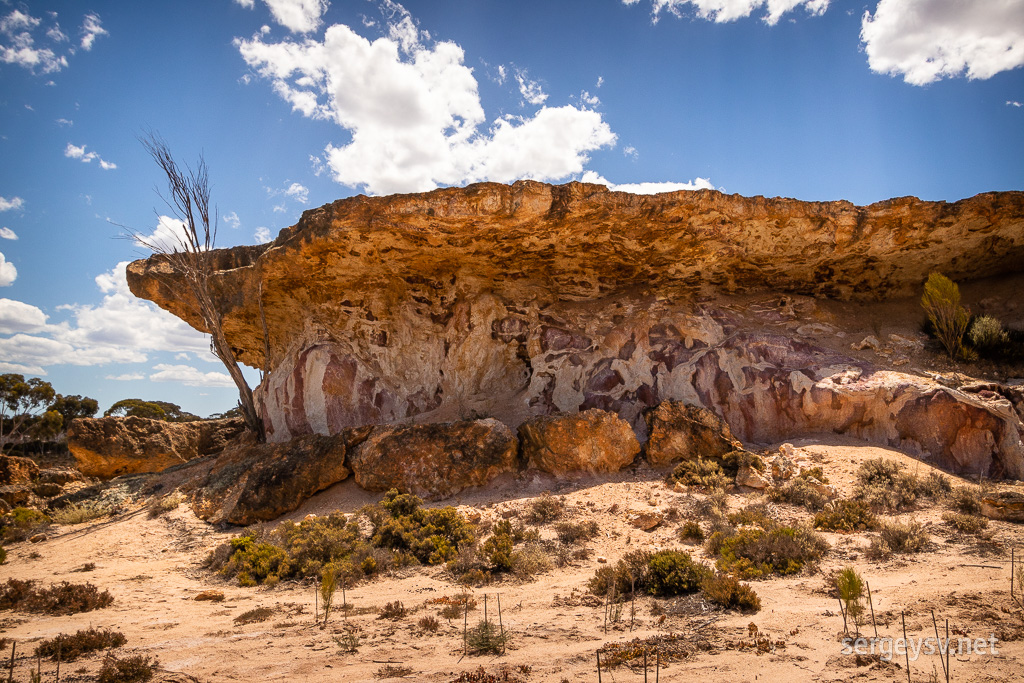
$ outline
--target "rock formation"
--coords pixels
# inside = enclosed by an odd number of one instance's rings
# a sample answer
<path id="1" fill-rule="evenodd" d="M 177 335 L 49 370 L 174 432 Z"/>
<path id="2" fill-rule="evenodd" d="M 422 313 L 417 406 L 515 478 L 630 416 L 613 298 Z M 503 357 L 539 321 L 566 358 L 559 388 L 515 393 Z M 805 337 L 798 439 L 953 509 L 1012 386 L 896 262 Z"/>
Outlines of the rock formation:
<path id="1" fill-rule="evenodd" d="M 230 440 L 243 431 L 245 423 L 239 419 L 215 420 L 177 423 L 136 417 L 111 416 L 97 419 L 74 419 L 66 432 L 69 449 L 76 459 L 80 471 L 87 476 L 108 479 L 119 475 L 161 471 L 200 456 L 219 453 Z"/>
<path id="2" fill-rule="evenodd" d="M 531 419 L 521 425 L 519 431 L 522 439 L 525 465 L 556 475 L 564 475 L 581 472 L 594 474 L 616 472 L 631 464 L 641 449 L 631 425 L 614 413 L 592 408 L 573 415 L 544 416 Z"/>
<path id="3" fill-rule="evenodd" d="M 578 183 L 556 186 L 521 181 L 511 186 L 488 184 L 395 197 L 353 197 L 310 211 L 268 245 L 210 252 L 217 271 L 212 284 L 225 314 L 225 331 L 243 361 L 267 373 L 256 394 L 270 441 L 281 442 L 306 434 L 337 434 L 350 427 L 378 424 L 443 423 L 493 418 L 514 429 L 537 418 L 598 409 L 616 414 L 631 425 L 640 444 L 650 436 L 642 413 L 668 400 L 702 406 L 722 417 L 741 441 L 772 442 L 818 431 L 837 432 L 906 449 L 954 471 L 1024 477 L 1024 425 L 1011 402 L 995 394 L 959 392 L 927 378 L 885 370 L 789 336 L 764 332 L 757 316 L 723 304 L 708 293 L 768 291 L 839 298 L 884 298 L 912 293 L 933 269 L 957 279 L 1019 272 L 1024 261 L 1024 192 L 987 193 L 953 203 L 900 198 L 859 208 L 847 202 L 814 202 L 729 196 L 711 190 L 636 196 Z M 128 267 L 130 289 L 202 329 L 165 258 L 153 257 Z"/>

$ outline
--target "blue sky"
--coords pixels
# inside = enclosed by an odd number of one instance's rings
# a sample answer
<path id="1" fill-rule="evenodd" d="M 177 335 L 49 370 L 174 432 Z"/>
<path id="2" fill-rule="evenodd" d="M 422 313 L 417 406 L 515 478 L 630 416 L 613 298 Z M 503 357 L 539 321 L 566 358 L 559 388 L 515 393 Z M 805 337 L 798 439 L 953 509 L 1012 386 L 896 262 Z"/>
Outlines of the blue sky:
<path id="1" fill-rule="evenodd" d="M 483 180 L 590 180 L 637 192 L 712 186 L 729 193 L 868 203 L 902 195 L 952 201 L 988 190 L 1024 190 L 1024 0 L 871 0 L 862 3 L 821 0 L 448 0 L 444 2 L 375 0 L 157 0 L 149 2 L 0 0 L 0 371 L 45 376 L 61 392 L 95 396 L 104 407 L 124 396 L 170 400 L 202 416 L 234 406 L 234 389 L 200 335 L 126 291 L 122 264 L 147 253 L 123 235 L 126 227 L 144 234 L 175 230 L 154 190 L 162 178 L 136 137 L 157 130 L 183 163 L 205 155 L 221 217 L 219 246 L 264 242 L 297 220 L 303 210 L 349 195 L 416 191 Z"/>

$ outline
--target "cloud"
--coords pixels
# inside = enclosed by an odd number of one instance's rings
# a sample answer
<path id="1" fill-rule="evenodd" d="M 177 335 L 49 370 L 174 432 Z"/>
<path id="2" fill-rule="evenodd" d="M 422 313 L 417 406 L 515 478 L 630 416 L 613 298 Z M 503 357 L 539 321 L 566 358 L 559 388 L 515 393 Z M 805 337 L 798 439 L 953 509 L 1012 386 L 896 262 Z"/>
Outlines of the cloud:
<path id="1" fill-rule="evenodd" d="M 275 20 L 281 25 L 287 28 L 294 33 L 307 33 L 318 28 L 321 23 L 321 17 L 330 4 L 326 0 L 265 0 Z"/>
<path id="2" fill-rule="evenodd" d="M 543 107 L 530 118 L 502 117 L 487 126 L 473 70 L 465 65 L 463 48 L 450 41 L 432 41 L 401 5 L 389 1 L 385 8 L 391 13 L 386 34 L 371 42 L 346 25 L 336 24 L 326 28 L 322 40 L 267 42 L 259 35 L 235 43 L 247 64 L 271 83 L 275 92 L 306 118 L 333 121 L 351 136 L 346 144 L 326 146 L 324 160 L 336 182 L 373 194 L 419 191 L 482 180 L 505 182 L 522 178 L 553 180 L 581 172 L 590 151 L 615 144 L 616 137 L 601 115 L 583 106 Z"/>
<path id="3" fill-rule="evenodd" d="M 258 227 L 254 234 L 254 239 L 260 244 L 264 244 L 269 242 L 273 239 L 270 230 L 266 227 Z"/>
<path id="4" fill-rule="evenodd" d="M 0 211 L 16 210 L 21 208 L 24 203 L 23 199 L 19 197 L 13 197 L 9 199 L 0 196 Z"/>
<path id="5" fill-rule="evenodd" d="M 81 31 L 82 36 L 80 44 L 81 48 L 87 51 L 91 50 L 94 42 L 96 38 L 108 34 L 106 30 L 102 28 L 99 14 L 91 13 L 85 16 Z"/>
<path id="6" fill-rule="evenodd" d="M 68 127 L 73 126 L 73 121 L 68 119 L 60 118 L 55 121 L 61 126 L 66 126 Z"/>
<path id="7" fill-rule="evenodd" d="M 0 298 L 0 334 L 12 334 L 26 332 L 36 332 L 45 328 L 47 317 L 42 310 L 32 305 L 10 299 Z"/>
<path id="8" fill-rule="evenodd" d="M 1012 106 L 1017 108 L 1024 107 L 1024 103 L 1018 102 L 1019 101 L 1008 100 L 1006 103 L 1007 106 Z"/>
<path id="9" fill-rule="evenodd" d="M 37 366 L 32 366 L 14 363 L 4 362 L 0 362 L 0 372 L 5 373 L 15 373 L 25 375 L 47 376 L 47 374 L 44 368 Z"/>
<path id="10" fill-rule="evenodd" d="M 811 15 L 820 16 L 827 10 L 831 0 L 651 0 L 653 21 L 657 22 L 662 12 L 667 12 L 677 17 L 684 17 L 688 8 L 694 10 L 699 18 L 721 23 L 728 22 L 747 17 L 757 10 L 764 9 L 763 21 L 770 25 L 775 25 L 783 15 L 801 6 Z M 642 0 L 622 0 L 624 4 L 634 5 Z"/>
<path id="11" fill-rule="evenodd" d="M 150 235 L 135 235 L 134 240 L 136 245 L 158 252 L 164 252 L 183 251 L 188 238 L 184 221 L 160 214 L 156 228 Z"/>
<path id="12" fill-rule="evenodd" d="M 124 373 L 126 374 L 114 375 L 106 375 L 104 379 L 115 381 L 136 381 L 145 379 L 145 375 L 142 373 Z"/>
<path id="13" fill-rule="evenodd" d="M 987 79 L 1000 72 L 1024 66 L 1024 0 L 975 0 L 969 3 L 958 0 L 879 0 L 873 16 L 868 10 L 863 14 L 860 38 L 872 71 L 902 77 L 907 84 L 923 85 L 945 78 L 957 77 L 965 73 L 968 79 Z"/>
<path id="14" fill-rule="evenodd" d="M 593 171 L 588 171 L 583 174 L 581 181 L 587 183 L 593 183 L 605 185 L 611 190 L 636 194 L 656 194 L 666 192 L 672 192 L 684 190 L 689 191 L 707 189 L 715 189 L 709 179 L 699 178 L 685 183 L 673 182 L 656 182 L 617 184 L 612 183 Z"/>
<path id="15" fill-rule="evenodd" d="M 308 197 L 309 189 L 298 183 L 292 183 L 284 192 L 285 195 L 289 196 L 303 204 L 308 203 Z"/>
<path id="16" fill-rule="evenodd" d="M 247 9 L 254 9 L 254 0 L 234 0 L 237 4 Z"/>
<path id="17" fill-rule="evenodd" d="M 624 156 L 636 160 L 639 156 L 638 150 L 633 146 L 629 145 L 624 148 L 623 151 Z"/>
<path id="18" fill-rule="evenodd" d="M 149 380 L 157 382 L 180 382 L 187 386 L 200 387 L 230 387 L 235 385 L 228 374 L 221 372 L 208 372 L 204 373 L 193 367 L 185 365 L 157 364 L 153 369 L 157 372 L 150 375 Z"/>
<path id="19" fill-rule="evenodd" d="M 93 151 L 86 152 L 86 145 L 76 146 L 69 142 L 64 151 L 64 156 L 68 158 L 77 159 L 85 163 L 90 163 L 95 160 L 99 160 L 99 166 L 104 170 L 112 170 L 117 168 L 116 164 L 103 160 L 97 152 Z"/>
<path id="20" fill-rule="evenodd" d="M 17 269 L 12 263 L 8 262 L 2 252 L 0 252 L 0 287 L 10 286 L 17 279 Z"/>
<path id="21" fill-rule="evenodd" d="M 240 224 L 240 219 L 235 211 L 232 212 L 222 217 L 222 219 L 230 228 L 235 229 L 239 228 Z"/>
<path id="22" fill-rule="evenodd" d="M 7 227 L 2 227 L 0 230 L 0 238 L 11 240 L 17 240 L 18 238 L 15 232 Z"/>
<path id="23" fill-rule="evenodd" d="M 533 105 L 541 105 L 548 99 L 548 95 L 544 93 L 542 87 L 539 82 L 529 79 L 525 71 L 517 71 L 515 77 L 518 84 L 520 93 L 526 102 Z"/>

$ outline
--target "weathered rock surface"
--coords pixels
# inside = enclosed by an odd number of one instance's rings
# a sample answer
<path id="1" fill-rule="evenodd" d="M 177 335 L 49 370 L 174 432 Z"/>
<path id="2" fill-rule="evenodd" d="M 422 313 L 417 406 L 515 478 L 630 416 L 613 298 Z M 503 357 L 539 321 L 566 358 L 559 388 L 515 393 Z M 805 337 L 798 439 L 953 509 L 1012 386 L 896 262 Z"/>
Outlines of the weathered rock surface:
<path id="1" fill-rule="evenodd" d="M 89 418 L 73 420 L 67 431 L 68 448 L 76 459 L 80 471 L 87 476 L 97 477 L 106 479 L 121 475 L 160 471 L 204 455 L 214 454 L 223 450 L 227 443 L 244 431 L 244 422 L 240 419 L 217 420 L 175 423 L 136 417 L 106 417 L 95 419 Z"/>
<path id="2" fill-rule="evenodd" d="M 335 436 L 306 435 L 283 444 L 269 444 L 237 443 L 226 448 L 218 457 L 205 481 L 195 487 L 192 508 L 197 516 L 213 523 L 224 522 L 237 525 L 245 525 L 274 519 L 297 508 L 301 503 L 316 493 L 348 477 L 351 471 L 346 467 L 346 443 L 352 436 L 348 433 Z"/>
<path id="3" fill-rule="evenodd" d="M 412 493 L 428 500 L 449 497 L 468 487 L 482 486 L 500 474 L 518 470 L 518 443 L 510 428 L 496 420 L 487 419 L 455 423 L 378 427 L 351 453 L 349 461 L 357 483 L 363 488 L 372 491 L 385 491 L 394 488 L 404 493 Z"/>
<path id="4" fill-rule="evenodd" d="M 30 458 L 14 456 L 0 455 L 0 485 L 25 484 L 32 482 L 39 474 L 39 466 Z"/>
<path id="5" fill-rule="evenodd" d="M 646 453 L 649 463 L 655 467 L 664 467 L 679 461 L 701 458 L 719 460 L 727 454 L 743 447 L 732 435 L 729 426 L 715 413 L 698 405 L 688 405 L 678 401 L 664 401 L 645 415 L 649 436 Z"/>
<path id="6" fill-rule="evenodd" d="M 1020 523 L 1024 521 L 1024 497 L 1021 493 L 1010 491 L 998 491 L 981 497 L 981 511 L 984 516 L 993 519 Z"/>
<path id="7" fill-rule="evenodd" d="M 523 423 L 519 429 L 523 447 L 523 457 L 527 466 L 556 475 L 562 475 L 576 472 L 599 473 L 616 472 L 631 464 L 640 451 L 640 445 L 630 424 L 614 413 L 596 409 L 589 409 L 576 414 L 539 417 Z"/>
<path id="8" fill-rule="evenodd" d="M 305 434 L 336 434 L 349 427 L 371 424 L 441 423 L 493 417 L 514 429 L 533 418 L 599 409 L 615 413 L 631 425 L 641 444 L 649 438 L 643 412 L 668 400 L 702 406 L 722 417 L 739 440 L 772 442 L 816 432 L 836 432 L 910 450 L 953 472 L 1024 477 L 1024 427 L 1012 403 L 984 392 L 969 394 L 911 374 L 893 373 L 784 335 L 766 333 L 744 313 L 713 302 L 707 292 L 780 291 L 841 298 L 909 295 L 935 269 L 955 279 L 1019 272 L 1024 261 L 1024 192 L 987 193 L 951 204 L 903 198 L 866 206 L 731 196 L 708 190 L 638 197 L 576 182 L 558 187 L 523 181 L 510 186 L 487 184 L 414 195 L 347 199 L 310 211 L 269 245 L 213 252 L 215 292 L 225 312 L 225 332 L 243 361 L 268 373 L 256 394 L 270 440 L 280 442 Z M 154 257 L 128 266 L 131 290 L 203 329 L 164 260 Z M 830 329 L 803 325 L 807 335 Z"/>

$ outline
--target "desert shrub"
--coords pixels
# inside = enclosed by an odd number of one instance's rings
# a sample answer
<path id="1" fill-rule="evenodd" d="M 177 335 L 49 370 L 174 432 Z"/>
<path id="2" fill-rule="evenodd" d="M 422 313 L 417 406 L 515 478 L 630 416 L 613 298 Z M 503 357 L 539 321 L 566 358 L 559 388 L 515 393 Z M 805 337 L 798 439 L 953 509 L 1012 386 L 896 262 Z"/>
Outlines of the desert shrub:
<path id="1" fill-rule="evenodd" d="M 635 585 L 637 590 L 642 590 L 646 586 L 648 566 L 652 553 L 648 551 L 639 550 L 628 553 L 613 566 L 600 567 L 588 582 L 588 590 L 595 595 L 603 596 L 612 590 L 617 594 L 629 594 Z"/>
<path id="2" fill-rule="evenodd" d="M 677 534 L 680 540 L 684 542 L 700 543 L 705 540 L 705 536 L 704 532 L 697 521 L 693 520 L 689 520 L 678 528 Z"/>
<path id="3" fill-rule="evenodd" d="M 87 501 L 79 504 L 71 504 L 50 513 L 50 519 L 53 523 L 61 525 L 72 525 L 81 524 L 111 514 L 113 507 L 101 501 Z"/>
<path id="4" fill-rule="evenodd" d="M 679 483 L 688 486 L 695 486 L 712 491 L 720 491 L 732 482 L 722 469 L 722 466 L 715 461 L 699 457 L 695 460 L 684 460 L 676 466 L 668 476 L 667 481 L 671 484 Z"/>
<path id="5" fill-rule="evenodd" d="M 753 578 L 776 574 L 786 575 L 800 572 L 807 563 L 819 559 L 829 547 L 827 542 L 812 530 L 803 528 L 774 525 L 767 529 L 757 528 L 744 528 L 730 536 L 720 538 L 717 543 L 717 566 L 721 571 L 733 573 L 742 578 Z"/>
<path id="6" fill-rule="evenodd" d="M 467 671 L 460 673 L 456 678 L 451 679 L 450 683 L 526 683 L 526 679 L 518 675 L 516 671 L 511 670 L 507 665 L 502 665 L 495 674 L 487 671 L 482 667 L 472 671 Z M 528 675 L 533 668 L 528 665 L 520 665 L 517 667 L 518 673 Z M 568 680 L 563 677 L 563 681 Z"/>
<path id="7" fill-rule="evenodd" d="M 827 504 L 823 510 L 814 516 L 813 527 L 829 531 L 850 532 L 878 529 L 879 525 L 879 520 L 864 501 L 856 500 L 841 499 Z"/>
<path id="8" fill-rule="evenodd" d="M 922 552 L 926 547 L 930 538 L 920 522 L 912 521 L 906 524 L 898 522 L 883 524 L 878 537 L 873 538 L 866 552 L 867 556 L 871 559 L 883 559 L 895 554 L 904 554 Z"/>
<path id="9" fill-rule="evenodd" d="M 526 520 L 531 523 L 536 524 L 545 524 L 559 519 L 564 513 L 565 506 L 562 500 L 546 492 L 532 501 L 529 506 L 526 515 Z"/>
<path id="10" fill-rule="evenodd" d="M 111 629 L 105 629 L 101 630 L 92 627 L 88 629 L 80 630 L 73 634 L 66 634 L 62 633 L 50 639 L 43 640 L 35 649 L 35 654 L 39 657 L 46 657 L 56 660 L 59 656 L 62 661 L 72 661 L 82 656 L 98 651 L 123 646 L 127 641 L 126 637 L 118 631 Z"/>
<path id="11" fill-rule="evenodd" d="M 233 621 L 237 624 L 242 625 L 267 621 L 274 615 L 274 609 L 266 607 L 258 607 L 246 611 L 235 617 Z"/>
<path id="12" fill-rule="evenodd" d="M 413 668 L 403 665 L 389 664 L 384 664 L 374 673 L 374 677 L 379 679 L 400 678 L 413 674 Z"/>
<path id="13" fill-rule="evenodd" d="M 380 610 L 377 618 L 383 620 L 397 620 L 405 618 L 408 614 L 408 610 L 406 609 L 401 601 L 396 600 L 385 604 Z"/>
<path id="14" fill-rule="evenodd" d="M 731 575 L 719 573 L 706 578 L 701 585 L 701 592 L 705 599 L 726 609 L 734 609 L 746 612 L 758 612 L 761 607 L 760 599 L 756 592 L 748 585 L 742 583 Z"/>
<path id="15" fill-rule="evenodd" d="M 962 486 L 953 490 L 948 498 L 948 504 L 952 509 L 961 513 L 972 515 L 978 515 L 981 511 L 981 503 L 982 491 L 980 486 Z"/>
<path id="16" fill-rule="evenodd" d="M 662 550 L 651 555 L 647 563 L 647 570 L 643 588 L 651 594 L 663 597 L 681 595 L 697 592 L 712 572 L 701 563 L 694 561 L 687 552 L 672 550 Z"/>
<path id="17" fill-rule="evenodd" d="M 858 484 L 854 492 L 854 498 L 862 500 L 875 512 L 900 512 L 913 508 L 921 497 L 937 497 L 951 490 L 948 478 L 933 472 L 927 477 L 922 478 L 906 471 L 900 463 L 882 458 L 877 458 L 864 461 L 858 471 Z"/>
<path id="18" fill-rule="evenodd" d="M 167 495 L 154 500 L 150 504 L 148 510 L 148 517 L 155 518 L 177 509 L 181 503 L 185 501 L 185 497 L 180 491 L 175 491 Z"/>
<path id="19" fill-rule="evenodd" d="M 439 616 L 448 620 L 462 618 L 465 612 L 474 611 L 477 607 L 476 601 L 468 592 L 451 597 L 447 596 L 429 601 L 428 604 L 441 604 L 443 606 L 439 612 Z"/>
<path id="20" fill-rule="evenodd" d="M 503 652 L 510 641 L 510 632 L 500 630 L 498 625 L 489 620 L 481 620 L 476 626 L 469 629 L 467 633 L 467 642 L 470 652 L 474 654 L 498 654 Z"/>
<path id="21" fill-rule="evenodd" d="M 343 513 L 333 513 L 326 516 L 311 518 L 297 524 L 288 522 L 282 525 L 279 532 L 282 539 L 282 545 L 290 560 L 289 574 L 300 577 L 314 577 L 321 574 L 325 566 L 333 564 L 341 574 L 374 573 L 354 571 L 369 554 L 371 546 L 362 536 L 357 522 L 348 519 Z"/>
<path id="22" fill-rule="evenodd" d="M 830 498 L 811 482 L 807 478 L 797 477 L 788 482 L 783 486 L 769 489 L 768 494 L 770 500 L 774 502 L 783 502 L 804 507 L 813 512 L 821 510 L 829 502 Z"/>
<path id="23" fill-rule="evenodd" d="M 938 273 L 931 273 L 924 287 L 924 293 L 921 302 L 934 333 L 952 360 L 962 353 L 963 340 L 970 318 L 969 312 L 961 304 L 961 296 L 958 286 L 948 278 Z"/>
<path id="24" fill-rule="evenodd" d="M 755 503 L 746 506 L 738 511 L 727 515 L 727 519 L 732 525 L 737 526 L 743 525 L 748 526 L 757 526 L 763 528 L 769 528 L 777 523 L 769 506 L 762 503 Z"/>
<path id="25" fill-rule="evenodd" d="M 9 579 L 0 589 L 0 609 L 16 609 L 32 612 L 60 615 L 67 615 L 91 611 L 109 606 L 113 602 L 113 598 L 108 591 L 101 591 L 95 586 L 89 583 L 81 584 L 73 584 L 65 581 L 46 588 L 35 588 L 35 581 L 22 581 L 14 579 Z"/>
<path id="26" fill-rule="evenodd" d="M 561 522 L 556 524 L 554 528 L 559 541 L 565 544 L 576 544 L 588 541 L 600 534 L 600 528 L 597 522 L 593 520 L 588 520 L 581 522 Z"/>
<path id="27" fill-rule="evenodd" d="M 742 467 L 749 467 L 760 472 L 765 471 L 765 464 L 762 458 L 757 455 L 744 450 L 734 450 L 724 455 L 721 459 L 720 465 L 724 473 L 730 478 L 734 478 Z"/>
<path id="28" fill-rule="evenodd" d="M 806 480 L 811 479 L 815 479 L 823 484 L 828 484 L 829 480 L 822 467 L 818 466 L 805 469 L 798 474 L 796 478 Z"/>
<path id="29" fill-rule="evenodd" d="M 394 488 L 386 494 L 378 507 L 387 512 L 386 516 L 372 510 L 364 513 L 374 526 L 371 542 L 372 546 L 407 552 L 421 563 L 432 565 L 441 564 L 452 559 L 461 547 L 472 544 L 475 539 L 474 527 L 451 506 L 428 509 L 423 508 L 421 499 L 411 494 L 400 494 Z"/>
<path id="30" fill-rule="evenodd" d="M 434 615 L 425 615 L 418 620 L 417 625 L 425 631 L 433 633 L 438 631 L 440 624 L 439 620 Z"/>
<path id="31" fill-rule="evenodd" d="M 287 554 L 281 547 L 265 541 L 257 541 L 255 533 L 235 538 L 230 541 L 233 553 L 221 573 L 237 576 L 240 586 L 255 586 L 261 584 L 273 585 L 289 574 L 289 559 Z"/>
<path id="32" fill-rule="evenodd" d="M 974 321 L 968 333 L 968 338 L 972 346 L 983 356 L 989 356 L 997 354 L 1011 341 L 1008 334 L 1003 328 L 1002 322 L 992 316 L 979 316 Z"/>
<path id="33" fill-rule="evenodd" d="M 528 543 L 519 548 L 512 551 L 512 572 L 519 578 L 524 580 L 551 569 L 552 561 L 543 545 L 539 543 Z"/>
<path id="34" fill-rule="evenodd" d="M 835 577 L 835 585 L 839 598 L 844 606 L 847 617 L 853 619 L 855 625 L 859 630 L 860 618 L 864 615 L 865 607 L 862 601 L 865 589 L 865 582 L 855 568 L 848 566 L 841 570 Z"/>
<path id="35" fill-rule="evenodd" d="M 96 679 L 98 683 L 139 683 L 151 680 L 159 664 L 156 659 L 141 655 L 135 655 L 120 659 L 111 656 L 105 659 Z"/>
<path id="36" fill-rule="evenodd" d="M 952 491 L 952 484 L 950 480 L 946 475 L 931 470 L 926 476 L 917 478 L 918 486 L 918 491 L 922 495 L 938 499 L 949 495 Z"/>
<path id="37" fill-rule="evenodd" d="M 989 520 L 982 516 L 960 513 L 953 513 L 947 512 L 942 515 L 942 519 L 950 526 L 960 532 L 975 535 L 987 528 L 989 524 Z"/>
<path id="38" fill-rule="evenodd" d="M 10 513 L 2 518 L 2 540 L 6 542 L 15 542 L 24 540 L 44 529 L 50 522 L 49 517 L 36 509 L 22 507 L 15 507 Z"/>
<path id="39" fill-rule="evenodd" d="M 514 542 L 511 525 L 504 520 L 495 525 L 494 533 L 484 542 L 480 550 L 490 564 L 493 570 L 499 572 L 512 571 L 512 557 Z"/>

